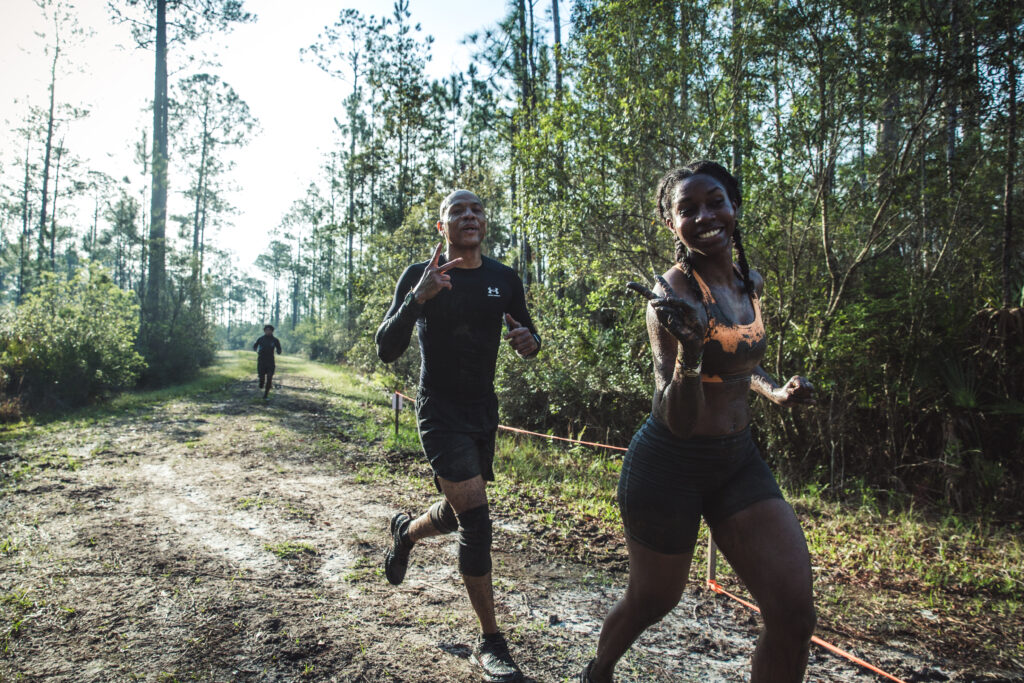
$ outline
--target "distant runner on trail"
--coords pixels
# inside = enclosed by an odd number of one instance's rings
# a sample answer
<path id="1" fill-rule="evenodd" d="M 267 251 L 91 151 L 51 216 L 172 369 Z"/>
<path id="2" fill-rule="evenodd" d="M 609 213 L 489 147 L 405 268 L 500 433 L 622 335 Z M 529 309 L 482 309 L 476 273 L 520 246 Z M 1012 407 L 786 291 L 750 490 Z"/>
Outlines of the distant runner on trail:
<path id="1" fill-rule="evenodd" d="M 627 285 L 647 298 L 647 325 L 654 362 L 655 388 L 650 417 L 634 436 L 624 459 L 618 487 L 618 500 L 627 538 L 630 566 L 627 591 L 604 620 L 596 656 L 581 673 L 581 682 L 604 683 L 611 681 L 615 664 L 641 633 L 672 610 L 682 595 L 693 555 L 701 515 L 707 521 L 715 542 L 759 604 L 764 625 L 752 659 L 752 683 L 802 681 L 815 622 L 809 555 L 801 527 L 750 435 L 750 389 L 781 406 L 813 405 L 814 389 L 806 379 L 796 375 L 780 387 L 760 365 L 767 346 L 760 305 L 764 279 L 748 267 L 735 214 L 741 202 L 738 182 L 720 165 L 704 160 L 668 172 L 657 186 L 657 213 L 675 236 L 677 264 L 659 278 L 656 293 L 634 282 Z"/>
<path id="2" fill-rule="evenodd" d="M 268 397 L 276 367 L 275 362 L 275 349 L 277 354 L 282 354 L 282 348 L 279 340 L 273 336 L 274 326 L 267 324 L 264 328 L 264 335 L 256 340 L 252 347 L 258 354 L 257 368 L 259 379 L 259 388 L 265 388 L 264 399 Z"/>
<path id="3" fill-rule="evenodd" d="M 494 481 L 493 465 L 498 409 L 493 383 L 503 323 L 509 329 L 503 336 L 523 359 L 537 355 L 541 343 L 526 306 L 523 285 L 515 271 L 481 253 L 488 220 L 480 198 L 466 190 L 456 190 L 442 201 L 437 228 L 446 241 L 437 245 L 430 260 L 409 266 L 398 280 L 394 300 L 375 336 L 378 355 L 385 363 L 394 361 L 407 349 L 414 325 L 417 329 L 421 355 L 421 368 L 416 407 L 421 444 L 434 473 L 435 484 L 444 497 L 415 520 L 399 512 L 390 521 L 391 545 L 385 556 L 385 574 L 390 584 L 399 585 L 404 578 L 413 544 L 428 537 L 458 532 L 459 569 L 483 632 L 473 650 L 473 661 L 483 669 L 483 681 L 500 682 L 520 680 L 521 676 L 495 620 L 490 556 L 492 532 L 485 481 Z"/>

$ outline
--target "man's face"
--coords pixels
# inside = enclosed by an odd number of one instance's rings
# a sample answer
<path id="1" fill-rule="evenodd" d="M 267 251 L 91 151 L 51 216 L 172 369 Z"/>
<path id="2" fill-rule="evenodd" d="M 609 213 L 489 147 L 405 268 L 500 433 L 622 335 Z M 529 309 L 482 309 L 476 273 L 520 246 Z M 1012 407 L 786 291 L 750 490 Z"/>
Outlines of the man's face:
<path id="1" fill-rule="evenodd" d="M 269 327 L 264 327 L 264 332 L 266 336 L 271 336 L 273 333 L 273 329 Z"/>
<path id="2" fill-rule="evenodd" d="M 471 192 L 462 190 L 455 193 L 449 197 L 449 202 L 444 214 L 438 224 L 438 229 L 444 236 L 449 245 L 461 249 L 477 247 L 481 244 L 486 232 L 487 220 L 483 205 L 479 198 Z"/>

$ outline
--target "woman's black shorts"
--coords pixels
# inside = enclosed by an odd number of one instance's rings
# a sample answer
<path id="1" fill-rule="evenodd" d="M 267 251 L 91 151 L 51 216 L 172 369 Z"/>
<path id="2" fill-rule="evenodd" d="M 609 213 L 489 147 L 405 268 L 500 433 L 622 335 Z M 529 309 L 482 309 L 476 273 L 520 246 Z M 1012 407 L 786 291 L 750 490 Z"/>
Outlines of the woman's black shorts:
<path id="1" fill-rule="evenodd" d="M 759 501 L 783 496 L 771 472 L 761 457 L 748 429 L 727 436 L 678 438 L 661 422 L 651 416 L 634 436 L 623 462 L 618 488 L 618 499 L 627 537 L 657 552 L 668 554 L 692 553 L 696 543 L 700 518 L 704 517 L 711 528 L 743 509 Z"/>
<path id="2" fill-rule="evenodd" d="M 497 398 L 493 395 L 479 400 L 464 403 L 426 392 L 421 388 L 418 394 L 416 408 L 420 438 L 423 449 L 436 477 L 455 482 L 465 481 L 479 475 L 486 481 L 494 481 L 493 464 L 498 416 Z"/>

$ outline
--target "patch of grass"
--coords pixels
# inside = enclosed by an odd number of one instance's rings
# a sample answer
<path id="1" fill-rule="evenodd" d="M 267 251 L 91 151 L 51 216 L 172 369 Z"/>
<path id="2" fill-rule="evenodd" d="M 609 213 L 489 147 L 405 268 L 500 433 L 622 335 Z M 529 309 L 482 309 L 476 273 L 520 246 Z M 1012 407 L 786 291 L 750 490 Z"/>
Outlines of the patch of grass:
<path id="1" fill-rule="evenodd" d="M 286 502 L 283 506 L 283 511 L 291 517 L 304 520 L 308 522 L 312 521 L 314 514 L 290 502 Z"/>
<path id="2" fill-rule="evenodd" d="M 0 605 L 11 607 L 22 610 L 28 610 L 35 606 L 35 603 L 29 599 L 27 590 L 21 590 L 15 589 L 12 592 L 0 595 Z"/>
<path id="3" fill-rule="evenodd" d="M 396 437 L 394 426 L 394 412 L 390 406 L 390 396 L 380 384 L 362 377 L 350 368 L 291 358 L 288 371 L 303 375 L 316 380 L 333 396 L 335 401 L 344 412 L 353 417 L 353 430 L 360 440 L 380 444 L 388 449 L 402 452 L 419 451 L 420 447 L 418 434 L 416 430 L 414 405 L 407 401 L 399 416 L 399 429 Z"/>
<path id="4" fill-rule="evenodd" d="M 19 550 L 19 544 L 17 540 L 9 536 L 0 540 L 0 556 L 12 555 Z"/>
<path id="5" fill-rule="evenodd" d="M 266 506 L 271 504 L 271 501 L 261 496 L 257 497 L 242 497 L 236 500 L 234 507 L 239 510 L 257 509 L 261 509 Z"/>
<path id="6" fill-rule="evenodd" d="M 508 496 L 515 496 L 514 488 L 524 487 L 546 498 L 556 499 L 577 517 L 592 518 L 606 524 L 619 525 L 619 514 L 615 494 L 622 459 L 606 450 L 579 446 L 566 448 L 551 444 L 536 437 L 516 437 L 499 432 L 496 447 L 496 469 L 500 470 L 509 487 Z"/>
<path id="7" fill-rule="evenodd" d="M 380 464 L 361 466 L 355 474 L 355 482 L 361 484 L 368 484 L 381 482 L 391 478 L 392 474 L 390 470 L 384 465 Z"/>
<path id="8" fill-rule="evenodd" d="M 29 598 L 29 590 L 15 589 L 8 593 L 0 595 L 0 652 L 7 653 L 12 639 L 19 635 L 25 624 L 31 617 L 26 615 L 29 611 L 42 606 Z"/>
<path id="9" fill-rule="evenodd" d="M 277 544 L 268 544 L 264 545 L 264 549 L 273 553 L 281 559 L 287 559 L 299 557 L 306 554 L 316 555 L 319 551 L 311 544 L 304 542 L 285 541 Z"/>
<path id="10" fill-rule="evenodd" d="M 84 427 L 108 417 L 147 409 L 153 405 L 184 397 L 224 390 L 229 385 L 255 372 L 255 361 L 244 351 L 218 351 L 214 365 L 201 369 L 195 378 L 183 383 L 151 390 L 126 391 L 102 403 L 71 410 L 27 416 L 19 422 L 4 426 L 0 431 L 0 442 L 25 438 L 35 433 L 42 428 L 63 428 L 67 426 Z"/>
<path id="11" fill-rule="evenodd" d="M 359 557 L 354 561 L 349 570 L 342 577 L 346 582 L 355 583 L 367 579 L 376 580 L 383 575 L 383 570 L 380 562 L 372 561 L 368 558 L 364 557 Z"/>
<path id="12" fill-rule="evenodd" d="M 320 381 L 324 387 L 339 398 L 356 403 L 376 403 L 380 402 L 382 394 L 380 389 L 373 386 L 350 369 L 342 366 L 332 365 L 305 360 L 297 357 L 290 357 L 288 361 L 288 371 Z"/>

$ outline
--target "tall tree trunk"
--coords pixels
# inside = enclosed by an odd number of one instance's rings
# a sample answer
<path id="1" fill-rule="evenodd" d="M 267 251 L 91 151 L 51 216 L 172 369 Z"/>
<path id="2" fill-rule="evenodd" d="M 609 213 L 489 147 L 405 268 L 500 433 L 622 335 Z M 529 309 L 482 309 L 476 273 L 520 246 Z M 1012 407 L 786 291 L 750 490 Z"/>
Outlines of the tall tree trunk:
<path id="1" fill-rule="evenodd" d="M 31 209 L 29 203 L 30 169 L 30 137 L 26 134 L 26 148 L 23 189 L 22 194 L 22 227 L 19 252 L 19 261 L 18 282 L 15 303 L 20 304 L 27 288 L 28 251 L 31 238 Z"/>
<path id="2" fill-rule="evenodd" d="M 731 7 L 731 28 L 730 39 L 732 78 L 732 115 L 733 141 L 732 160 L 733 172 L 742 189 L 742 170 L 745 153 L 747 119 L 746 112 L 746 105 L 743 89 L 745 80 L 742 75 L 745 70 L 742 35 L 742 9 L 740 5 L 741 0 L 732 0 Z"/>
<path id="3" fill-rule="evenodd" d="M 834 247 L 830 210 L 830 203 L 834 177 L 833 158 L 828 142 L 829 128 L 832 120 L 827 77 L 825 70 L 827 55 L 825 47 L 819 44 L 817 55 L 818 67 L 816 81 L 819 109 L 814 144 L 819 176 L 817 180 L 820 206 L 820 228 L 823 253 L 829 276 L 826 292 L 830 307 L 836 299 L 839 286 L 839 270 Z M 818 338 L 823 338 L 832 320 L 824 319 Z"/>
<path id="4" fill-rule="evenodd" d="M 961 95 L 961 88 L 963 61 L 961 55 L 961 13 L 958 0 L 949 0 L 950 26 L 947 48 L 947 78 L 945 98 L 945 152 L 947 187 L 951 191 L 955 183 L 955 163 L 957 155 L 957 134 L 959 123 L 959 103 Z"/>
<path id="5" fill-rule="evenodd" d="M 554 66 L 555 90 L 556 102 L 561 103 L 562 97 L 562 67 L 561 44 L 561 31 L 559 9 L 559 0 L 552 0 L 552 10 L 554 37 L 554 43 L 553 47 L 554 57 Z"/>
<path id="6" fill-rule="evenodd" d="M 202 225 L 205 221 L 206 187 L 206 171 L 210 137 L 208 129 L 209 123 L 209 92 L 206 91 L 201 130 L 202 137 L 195 200 L 192 251 L 192 270 L 191 274 L 193 293 L 194 297 L 198 295 L 201 278 L 201 255 L 203 238 L 202 234 Z"/>
<path id="7" fill-rule="evenodd" d="M 139 266 L 139 278 L 137 294 L 141 302 L 144 298 L 148 290 L 148 248 L 149 242 L 147 237 L 141 234 L 140 229 L 139 242 L 140 255 Z M 145 226 L 147 219 L 145 212 L 146 198 L 146 191 L 143 187 L 140 192 L 140 215 L 139 226 Z M 144 307 L 140 305 L 140 325 L 146 320 Z"/>
<path id="8" fill-rule="evenodd" d="M 530 75 L 532 58 L 531 52 L 531 38 L 528 34 L 527 6 L 525 0 L 517 0 L 518 44 L 515 49 L 513 62 L 520 88 L 519 109 L 524 112 L 525 129 L 528 134 L 532 128 L 533 102 L 533 82 Z M 517 151 L 518 144 L 517 135 L 519 131 L 517 126 L 513 123 L 511 143 L 513 158 L 517 160 L 512 166 L 513 177 L 512 192 L 512 203 L 514 214 L 519 219 L 520 245 L 520 254 L 519 273 L 525 285 L 529 286 L 532 280 L 532 273 L 530 269 L 530 248 L 522 208 L 516 201 L 517 188 L 516 184 L 519 162 Z"/>
<path id="9" fill-rule="evenodd" d="M 275 282 L 274 306 L 273 313 L 273 325 L 275 328 L 280 327 L 280 290 Z"/>
<path id="10" fill-rule="evenodd" d="M 857 175 L 861 190 L 865 189 L 867 182 L 866 160 L 867 156 L 867 116 L 866 112 L 867 96 L 865 84 L 865 63 L 863 57 L 863 48 L 857 52 L 861 57 L 856 60 L 856 91 L 858 111 L 857 132 Z M 854 37 L 857 45 L 862 47 L 865 42 L 865 34 L 862 17 L 858 15 L 855 19 L 854 26 Z M 776 0 L 776 9 L 778 6 L 778 0 Z"/>
<path id="11" fill-rule="evenodd" d="M 165 261 L 166 257 L 166 226 L 168 166 L 167 36 L 166 17 L 166 0 L 156 0 L 156 53 L 153 112 L 152 184 L 149 241 L 149 262 L 144 312 L 144 320 L 152 325 L 162 320 L 166 281 Z"/>
<path id="12" fill-rule="evenodd" d="M 47 132 L 44 153 L 44 161 L 42 175 L 41 208 L 40 210 L 39 223 L 37 261 L 41 270 L 46 249 L 45 244 L 49 190 L 48 188 L 54 128 L 55 100 L 55 88 L 56 72 L 60 51 L 59 33 L 55 35 L 54 46 L 54 55 L 51 64 L 49 91 L 49 108 L 47 122 Z M 55 20 L 55 31 L 59 31 L 59 24 Z"/>
<path id="13" fill-rule="evenodd" d="M 292 292 L 291 296 L 292 310 L 290 330 L 294 330 L 299 320 L 299 313 L 301 284 L 299 273 L 299 264 L 301 257 L 301 248 L 296 250 L 295 265 L 292 272 Z"/>
<path id="14" fill-rule="evenodd" d="M 353 258 L 355 227 L 355 168 L 354 164 L 357 130 L 356 120 L 359 67 L 359 52 L 354 49 L 351 55 L 353 75 L 353 86 L 348 113 L 350 134 L 346 176 L 348 188 L 347 226 L 345 317 L 346 329 L 351 332 L 354 320 L 352 309 L 354 297 L 353 279 L 354 267 Z"/>
<path id="15" fill-rule="evenodd" d="M 532 110 L 533 95 L 531 86 L 530 67 L 533 57 L 529 53 L 531 40 L 528 36 L 527 13 L 525 0 L 517 0 L 517 20 L 519 33 L 514 64 L 519 82 L 521 94 L 521 105 L 529 114 Z"/>
<path id="16" fill-rule="evenodd" d="M 1009 28 L 1008 65 L 1009 106 L 1004 187 L 1002 265 L 1002 308 L 1008 308 L 1013 304 L 1012 259 L 1012 242 L 1014 223 L 1014 192 L 1017 149 L 1017 81 L 1018 77 L 1017 66 L 1016 39 L 1017 25 L 1011 24 Z"/>
<path id="17" fill-rule="evenodd" d="M 887 10 L 887 21 L 888 25 L 885 44 L 885 68 L 883 101 L 877 146 L 880 158 L 885 165 L 879 174 L 879 189 L 884 191 L 891 174 L 887 164 L 894 163 L 898 139 L 896 112 L 899 100 L 898 90 L 901 79 L 897 62 L 897 48 L 900 37 L 900 29 L 896 22 L 894 6 L 895 0 L 889 0 Z"/>
<path id="18" fill-rule="evenodd" d="M 554 44 L 553 49 L 554 57 L 555 98 L 559 119 L 561 120 L 561 108 L 563 93 L 562 74 L 561 31 L 559 12 L 559 0 L 552 0 L 552 11 L 554 35 Z M 564 166 L 565 158 L 565 145 L 560 139 L 557 145 L 555 158 L 556 178 L 556 197 L 560 202 L 565 200 L 566 182 Z"/>
<path id="19" fill-rule="evenodd" d="M 535 56 L 536 52 L 535 45 L 535 38 L 536 34 L 533 15 L 534 2 L 532 1 L 527 4 L 528 12 L 528 24 L 527 59 L 528 73 L 531 86 L 530 99 L 530 107 L 531 111 L 535 109 L 536 101 L 536 95 L 534 87 L 536 80 L 536 74 L 537 70 Z"/>
<path id="20" fill-rule="evenodd" d="M 115 258 L 118 286 L 124 287 L 127 276 L 126 270 L 127 262 L 125 255 L 125 244 L 127 240 L 127 235 L 123 233 L 116 239 L 116 247 Z M 129 254 L 130 252 L 130 244 L 129 246 Z"/>
<path id="21" fill-rule="evenodd" d="M 678 74 L 680 79 L 678 104 L 676 108 L 679 118 L 679 133 L 682 139 L 683 152 L 671 160 L 671 165 L 675 166 L 682 162 L 691 155 L 690 120 L 690 85 L 689 70 L 691 46 L 690 41 L 691 30 L 688 11 L 689 5 L 685 3 L 679 3 L 679 12 L 677 36 L 677 44 L 679 69 Z"/>
<path id="22" fill-rule="evenodd" d="M 978 29 L 977 9 L 973 3 L 968 3 L 965 7 L 966 12 L 961 22 L 964 28 L 961 44 L 963 56 L 961 94 L 963 141 L 961 145 L 969 156 L 973 156 L 981 143 L 981 104 L 983 100 L 980 87 Z"/>
<path id="23" fill-rule="evenodd" d="M 51 224 L 49 234 L 49 259 L 51 271 L 56 271 L 55 262 L 55 248 L 57 228 L 56 219 L 58 192 L 60 164 L 64 152 L 63 141 L 63 137 L 56 149 L 56 154 L 54 176 L 53 203 L 51 210 Z"/>
<path id="24" fill-rule="evenodd" d="M 202 278 L 204 270 L 205 258 L 205 230 L 207 226 L 209 192 L 204 189 L 200 211 L 201 215 L 201 220 L 199 226 L 199 243 L 198 266 L 198 280 L 200 299 L 201 301 L 202 287 Z"/>
<path id="25" fill-rule="evenodd" d="M 94 198 L 94 214 L 92 226 L 91 225 L 89 236 L 89 245 L 88 249 L 90 260 L 95 260 L 95 251 L 98 228 L 98 217 L 100 200 L 98 186 Z"/>

